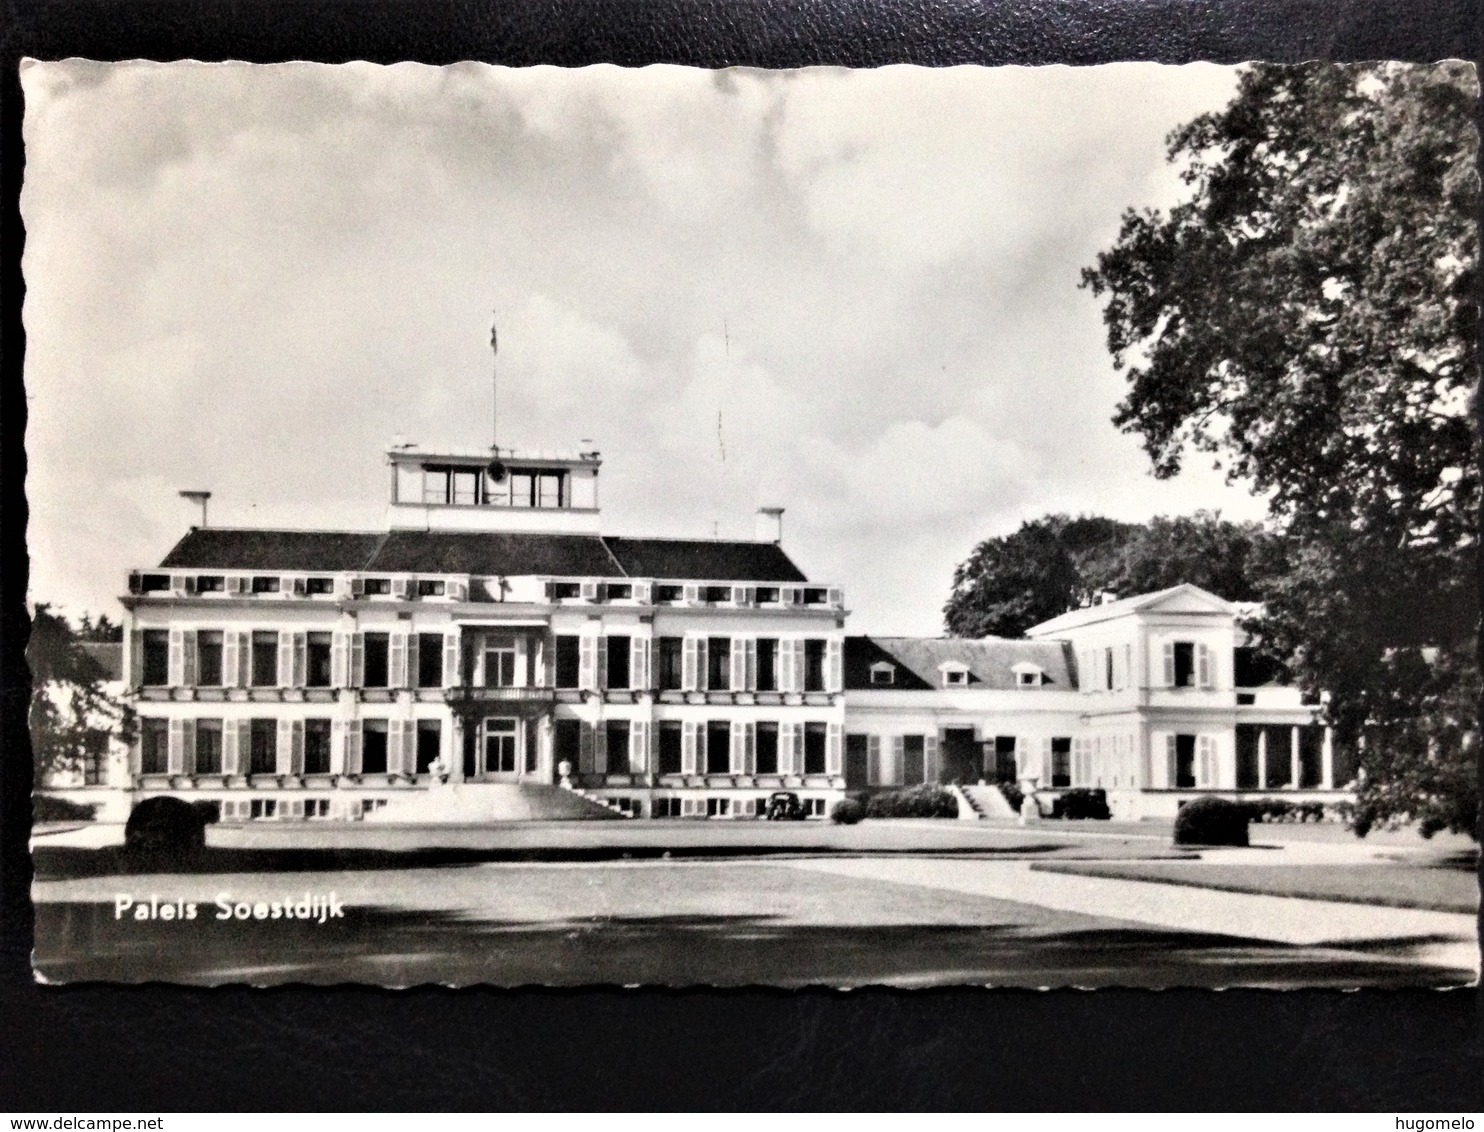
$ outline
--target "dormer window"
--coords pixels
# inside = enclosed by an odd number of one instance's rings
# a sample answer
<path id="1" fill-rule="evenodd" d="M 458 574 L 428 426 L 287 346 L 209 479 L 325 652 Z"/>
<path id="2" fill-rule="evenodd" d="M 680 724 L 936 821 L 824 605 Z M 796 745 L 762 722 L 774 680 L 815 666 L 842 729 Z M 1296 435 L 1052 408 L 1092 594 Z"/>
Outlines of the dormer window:
<path id="1" fill-rule="evenodd" d="M 1039 678 L 1038 674 L 1031 672 L 1021 672 L 1017 674 L 1017 685 L 1024 687 L 1035 686 L 1039 684 Z"/>
<path id="2" fill-rule="evenodd" d="M 441 597 L 446 595 L 446 584 L 444 580 L 428 579 L 420 579 L 417 583 L 417 593 L 419 597 Z"/>
<path id="3" fill-rule="evenodd" d="M 390 594 L 390 580 L 386 578 L 369 578 L 364 580 L 364 593 L 370 596 Z"/>
<path id="4" fill-rule="evenodd" d="M 280 589 L 280 579 L 275 576 L 256 576 L 252 578 L 251 591 L 255 594 L 278 593 Z"/>
<path id="5" fill-rule="evenodd" d="M 887 662 L 877 662 L 870 667 L 870 684 L 880 686 L 894 685 L 895 681 L 895 666 Z"/>
<path id="6" fill-rule="evenodd" d="M 779 587 L 758 587 L 756 591 L 756 601 L 760 604 L 768 604 L 779 603 L 780 595 Z"/>
<path id="7" fill-rule="evenodd" d="M 969 682 L 969 671 L 967 666 L 958 662 L 946 662 L 939 667 L 943 687 L 965 687 Z"/>
<path id="8" fill-rule="evenodd" d="M 1027 662 L 1021 662 L 1011 667 L 1015 677 L 1015 685 L 1019 688 L 1029 688 L 1041 686 L 1045 681 L 1045 671 L 1037 665 Z"/>

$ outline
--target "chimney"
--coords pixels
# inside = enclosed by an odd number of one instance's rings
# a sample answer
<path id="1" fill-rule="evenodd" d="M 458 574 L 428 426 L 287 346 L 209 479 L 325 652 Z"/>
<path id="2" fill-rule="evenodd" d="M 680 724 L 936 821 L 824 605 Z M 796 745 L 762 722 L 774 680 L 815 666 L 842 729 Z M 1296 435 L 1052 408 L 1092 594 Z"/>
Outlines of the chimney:
<path id="1" fill-rule="evenodd" d="M 785 508 L 773 506 L 759 507 L 756 514 L 755 531 L 756 541 L 782 544 L 782 518 Z"/>

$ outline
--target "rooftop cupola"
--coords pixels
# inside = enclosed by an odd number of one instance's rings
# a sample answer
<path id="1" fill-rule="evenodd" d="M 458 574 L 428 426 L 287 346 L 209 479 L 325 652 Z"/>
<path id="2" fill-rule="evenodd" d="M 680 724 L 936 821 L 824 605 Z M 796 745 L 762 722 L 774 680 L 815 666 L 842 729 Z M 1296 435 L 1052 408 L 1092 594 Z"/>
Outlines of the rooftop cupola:
<path id="1" fill-rule="evenodd" d="M 391 490 L 388 524 L 391 529 L 592 533 L 599 532 L 598 475 L 601 459 L 598 451 L 557 452 L 501 449 L 493 456 L 490 450 L 440 451 L 408 445 L 390 448 Z"/>

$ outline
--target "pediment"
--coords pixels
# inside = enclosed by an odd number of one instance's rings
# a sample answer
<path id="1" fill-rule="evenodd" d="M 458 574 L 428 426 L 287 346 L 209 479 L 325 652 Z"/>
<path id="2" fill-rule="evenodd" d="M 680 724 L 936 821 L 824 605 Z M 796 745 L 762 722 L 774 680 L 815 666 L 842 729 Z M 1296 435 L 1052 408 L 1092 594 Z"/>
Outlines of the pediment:
<path id="1" fill-rule="evenodd" d="M 1235 609 L 1231 604 L 1218 596 L 1193 585 L 1183 585 L 1151 598 L 1149 602 L 1140 606 L 1140 612 L 1148 613 L 1209 614 L 1215 613 L 1231 615 L 1235 613 Z"/>

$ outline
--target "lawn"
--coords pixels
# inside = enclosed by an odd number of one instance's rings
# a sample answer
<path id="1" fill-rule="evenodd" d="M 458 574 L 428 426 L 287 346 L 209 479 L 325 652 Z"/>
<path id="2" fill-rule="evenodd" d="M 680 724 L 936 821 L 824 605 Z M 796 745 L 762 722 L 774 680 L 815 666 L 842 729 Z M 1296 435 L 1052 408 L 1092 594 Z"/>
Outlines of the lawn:
<path id="1" fill-rule="evenodd" d="M 1472 914 L 1479 909 L 1478 875 L 1469 868 L 1425 867 L 1379 864 L 1230 865 L 1194 861 L 1144 861 L 1068 862 L 1036 862 L 1032 870 L 1208 888 L 1217 890 Z"/>

